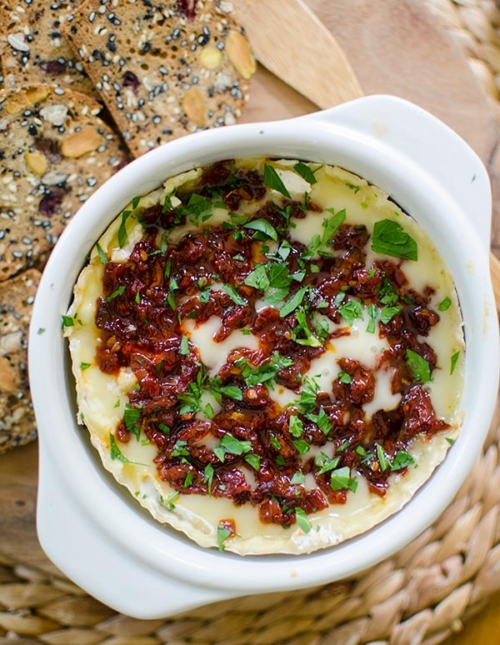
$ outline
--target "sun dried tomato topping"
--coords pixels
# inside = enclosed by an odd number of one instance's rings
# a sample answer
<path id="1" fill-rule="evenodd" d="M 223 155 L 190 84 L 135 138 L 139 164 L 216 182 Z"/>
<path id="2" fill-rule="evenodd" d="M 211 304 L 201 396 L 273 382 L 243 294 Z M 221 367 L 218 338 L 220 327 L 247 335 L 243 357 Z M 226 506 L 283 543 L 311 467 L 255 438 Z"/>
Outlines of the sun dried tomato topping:
<path id="1" fill-rule="evenodd" d="M 230 160 L 208 166 L 193 189 L 175 193 L 181 205 L 174 208 L 169 200 L 138 211 L 144 234 L 126 261 L 105 263 L 102 294 L 98 301 L 96 322 L 101 334 L 97 356 L 101 371 L 115 375 L 125 366 L 134 372 L 138 386 L 129 393 L 129 405 L 135 412 L 133 433 L 142 432 L 157 448 L 156 464 L 160 478 L 181 493 L 211 495 L 258 507 L 261 521 L 288 526 L 296 522 L 296 508 L 310 515 L 332 504 L 345 504 L 349 490 L 355 490 L 356 476 L 364 476 L 372 493 L 386 495 L 393 461 L 419 434 L 432 435 L 448 426 L 436 417 L 426 385 L 418 380 L 408 355 L 413 352 L 424 361 L 431 375 L 438 360 L 432 347 L 422 339 L 439 320 L 439 314 L 430 307 L 431 289 L 413 290 L 404 272 L 404 262 L 384 259 L 366 266 L 369 233 L 365 225 L 340 224 L 318 253 L 292 239 L 289 221 L 303 219 L 307 211 L 322 211 L 305 196 L 303 202 L 284 198 L 280 207 L 269 196 L 262 174 L 239 168 Z M 325 354 L 327 344 L 350 334 L 350 318 L 371 309 L 387 316 L 378 322 L 377 336 L 389 344 L 375 370 L 352 358 L 338 358 L 339 373 L 325 393 L 308 374 L 313 360 Z M 212 340 L 220 344 L 237 331 L 258 338 L 258 350 L 242 347 L 232 350 L 216 375 L 206 368 L 186 332 L 186 320 L 200 326 L 215 315 L 222 321 Z M 363 407 L 375 399 L 377 370 L 392 370 L 392 394 L 400 394 L 400 403 L 392 410 L 379 409 L 368 418 Z M 282 407 L 273 399 L 273 392 L 281 387 L 298 396 L 290 406 Z M 210 224 L 210 214 L 215 207 L 231 210 L 224 223 Z M 167 236 L 175 227 L 196 224 L 175 244 Z M 115 436 L 122 443 L 132 440 L 130 426 L 121 421 Z"/>

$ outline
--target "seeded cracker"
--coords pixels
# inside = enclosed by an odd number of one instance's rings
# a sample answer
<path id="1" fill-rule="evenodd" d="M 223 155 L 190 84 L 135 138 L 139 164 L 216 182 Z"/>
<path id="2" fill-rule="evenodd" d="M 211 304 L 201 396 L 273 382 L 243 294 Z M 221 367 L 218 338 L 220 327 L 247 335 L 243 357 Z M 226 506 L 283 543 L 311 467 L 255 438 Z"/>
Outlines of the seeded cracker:
<path id="1" fill-rule="evenodd" d="M 2 167 L 2 181 L 0 185 L 0 282 L 33 265 L 50 251 L 66 223 L 95 189 L 112 175 L 123 162 L 125 155 L 116 135 L 96 116 L 101 106 L 86 95 L 47 85 L 31 85 L 17 91 L 0 90 L 0 159 Z"/>
<path id="2" fill-rule="evenodd" d="M 13 447 L 31 442 L 36 438 L 35 420 L 29 390 L 27 371 L 27 353 L 28 329 L 34 300 L 40 277 L 38 270 L 31 269 L 6 282 L 0 283 L 0 454 Z"/>
<path id="3" fill-rule="evenodd" d="M 215 126 L 235 124 L 248 97 L 249 81 L 256 68 L 256 62 L 243 31 L 234 18 L 231 3 L 217 0 L 164 2 L 126 2 L 122 0 L 87 0 L 77 10 L 71 23 L 66 23 L 64 31 L 117 124 L 132 153 L 137 156 L 160 144 L 189 133 Z"/>
<path id="4" fill-rule="evenodd" d="M 0 5 L 0 58 L 5 76 L 4 81 L 6 88 L 18 87 L 23 83 L 52 83 L 58 85 L 70 85 L 73 90 L 79 91 L 98 99 L 98 95 L 79 61 L 74 55 L 71 48 L 61 33 L 61 28 L 67 17 L 81 0 L 60 0 L 56 3 L 45 0 L 4 0 Z"/>

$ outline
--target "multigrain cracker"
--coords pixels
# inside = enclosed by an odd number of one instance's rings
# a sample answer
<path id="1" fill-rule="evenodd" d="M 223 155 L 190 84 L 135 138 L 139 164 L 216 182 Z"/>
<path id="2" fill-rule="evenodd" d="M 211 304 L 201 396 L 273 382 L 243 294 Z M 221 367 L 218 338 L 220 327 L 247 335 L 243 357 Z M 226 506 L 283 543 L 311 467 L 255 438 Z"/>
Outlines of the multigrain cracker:
<path id="1" fill-rule="evenodd" d="M 119 139 L 97 115 L 101 106 L 86 95 L 48 85 L 31 85 L 17 91 L 0 90 L 0 159 L 2 166 L 0 186 L 0 282 L 35 264 L 50 251 L 67 222 L 94 190 L 111 176 L 124 163 L 126 156 Z"/>
<path id="2" fill-rule="evenodd" d="M 152 148 L 171 139 L 206 128 L 234 124 L 238 118 L 248 97 L 249 81 L 256 69 L 256 62 L 247 39 L 232 12 L 232 4 L 218 0 L 163 2 L 152 1 L 131 3 L 123 0 L 87 0 L 76 10 L 73 21 L 65 23 L 63 31 L 71 43 L 113 117 L 133 155 L 138 156 Z"/>
<path id="3" fill-rule="evenodd" d="M 0 59 L 4 73 L 5 88 L 19 87 L 23 83 L 50 83 L 69 86 L 74 90 L 85 93 L 97 99 L 98 95 L 85 72 L 81 63 L 74 55 L 72 50 L 61 32 L 61 28 L 68 17 L 81 0 L 59 0 L 55 3 L 44 0 L 4 0 L 0 5 Z"/>
<path id="4" fill-rule="evenodd" d="M 28 443 L 37 437 L 34 413 L 30 396 L 27 371 L 27 350 L 28 332 L 34 299 L 40 278 L 40 273 L 33 268 L 6 282 L 0 283 L 0 454 L 10 448 Z"/>

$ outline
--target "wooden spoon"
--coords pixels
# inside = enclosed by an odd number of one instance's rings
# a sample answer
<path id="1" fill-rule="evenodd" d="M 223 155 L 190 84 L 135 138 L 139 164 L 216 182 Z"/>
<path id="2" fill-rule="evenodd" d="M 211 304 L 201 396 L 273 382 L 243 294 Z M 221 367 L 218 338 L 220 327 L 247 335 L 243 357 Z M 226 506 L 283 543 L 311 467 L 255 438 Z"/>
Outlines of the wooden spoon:
<path id="1" fill-rule="evenodd" d="M 236 11 L 247 32 L 257 59 L 263 66 L 319 107 L 325 109 L 362 96 L 363 92 L 349 61 L 334 36 L 302 0 L 272 0 L 272 4 L 267 0 L 235 0 Z M 500 261 L 490 252 L 490 268 L 497 309 L 500 313 Z M 322 64 L 317 52 L 328 52 L 327 66 Z M 296 51 L 300 44 L 300 54 Z"/>

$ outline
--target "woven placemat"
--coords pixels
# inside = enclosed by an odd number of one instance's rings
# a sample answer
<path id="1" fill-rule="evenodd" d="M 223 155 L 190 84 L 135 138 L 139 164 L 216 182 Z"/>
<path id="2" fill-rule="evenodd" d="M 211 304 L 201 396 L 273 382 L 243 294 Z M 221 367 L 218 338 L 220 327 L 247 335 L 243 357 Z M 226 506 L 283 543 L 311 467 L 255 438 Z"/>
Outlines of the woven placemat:
<path id="1" fill-rule="evenodd" d="M 52 576 L 0 555 L 0 645 L 230 645 L 406 645 L 437 645 L 462 626 L 500 587 L 500 417 L 497 413 L 478 463 L 452 503 L 437 522 L 398 554 L 355 578 L 308 590 L 256 596 L 213 604 L 166 620 L 137 620 L 118 614 L 91 597 L 62 576 Z M 424 0 L 438 20 L 457 38 L 500 123 L 500 11 L 494 0 Z"/>

